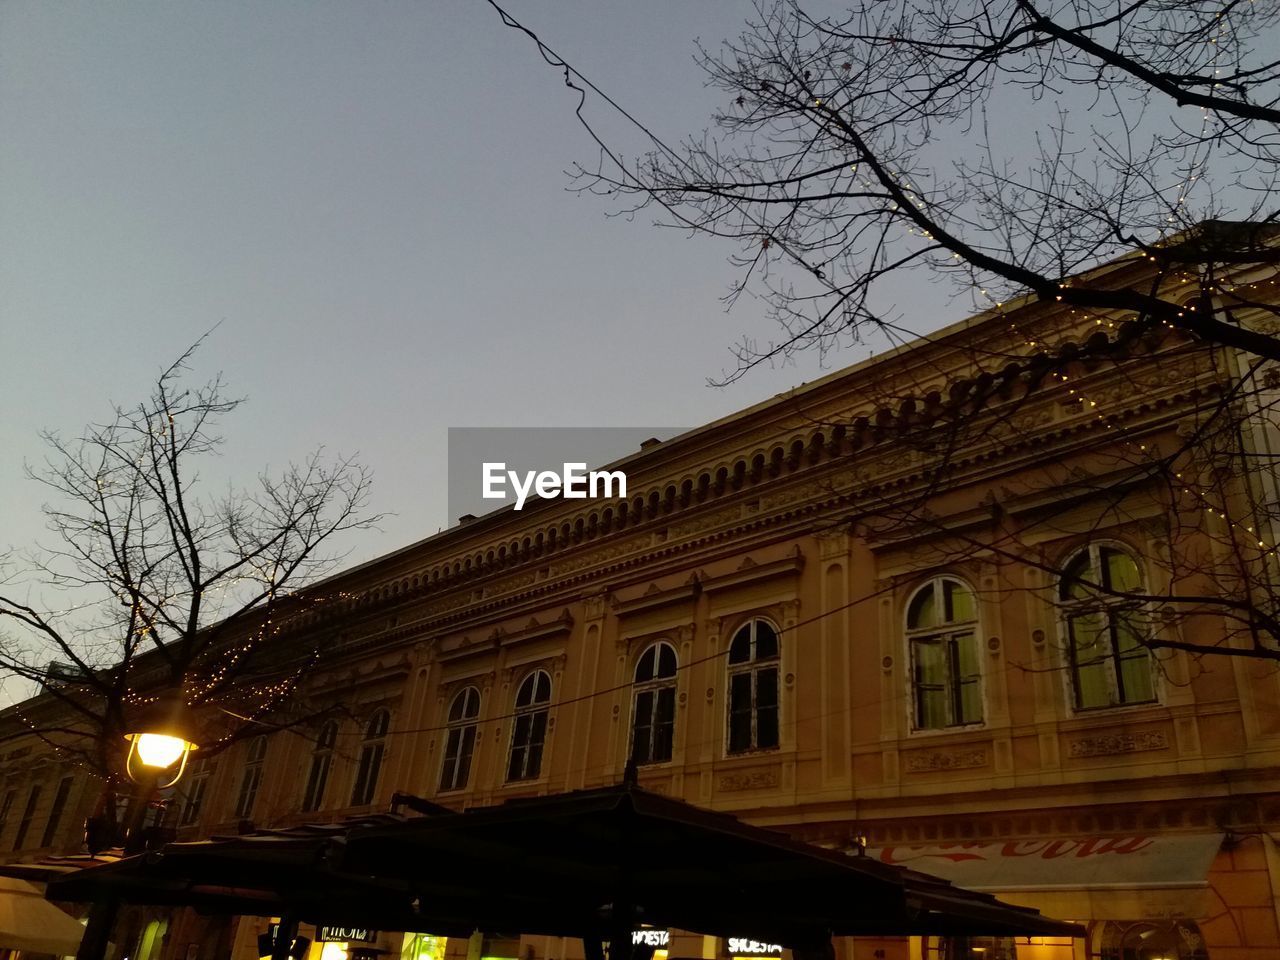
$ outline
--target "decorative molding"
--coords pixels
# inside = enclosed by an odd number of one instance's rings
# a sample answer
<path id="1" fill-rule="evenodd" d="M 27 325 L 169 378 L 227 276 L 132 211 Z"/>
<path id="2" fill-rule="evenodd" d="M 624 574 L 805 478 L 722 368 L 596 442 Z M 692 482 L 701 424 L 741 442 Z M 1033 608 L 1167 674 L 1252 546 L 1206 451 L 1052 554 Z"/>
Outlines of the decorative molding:
<path id="1" fill-rule="evenodd" d="M 496 627 L 491 637 L 497 645 L 508 646 L 567 633 L 572 629 L 575 621 L 568 608 L 564 608 L 558 617 L 550 621 L 540 622 L 535 618 L 531 618 L 523 628 L 508 632 Z"/>
<path id="2" fill-rule="evenodd" d="M 1067 744 L 1067 757 L 1074 758 L 1121 755 L 1130 753 L 1156 751 L 1169 749 L 1168 737 L 1164 731 L 1148 731 L 1136 733 L 1120 733 L 1070 739 Z"/>
<path id="3" fill-rule="evenodd" d="M 463 635 L 456 637 L 447 637 L 440 641 L 437 658 L 442 664 L 481 654 L 494 652 L 499 645 L 492 636 L 485 638 L 473 637 Z"/>
<path id="4" fill-rule="evenodd" d="M 482 694 L 486 690 L 491 688 L 497 677 L 497 672 L 491 669 L 484 672 L 467 674 L 442 680 L 438 686 L 438 699 L 442 701 L 451 701 L 456 692 L 467 686 L 475 686 Z"/>
<path id="5" fill-rule="evenodd" d="M 669 539 L 683 539 L 717 527 L 737 522 L 741 517 L 741 510 L 737 505 L 733 507 L 707 513 L 702 516 L 688 519 L 681 522 L 672 524 L 667 528 Z"/>
<path id="6" fill-rule="evenodd" d="M 785 559 L 758 564 L 747 557 L 735 572 L 704 579 L 701 584 L 703 592 L 711 593 L 729 588 L 784 576 L 797 576 L 804 567 L 805 556 L 797 544 Z"/>
<path id="7" fill-rule="evenodd" d="M 721 774 L 717 782 L 718 789 L 725 792 L 732 792 L 776 788 L 779 784 L 780 780 L 777 769 L 765 769 Z"/>
<path id="8" fill-rule="evenodd" d="M 980 748 L 945 752 L 941 751 L 908 754 L 904 756 L 903 769 L 909 773 L 941 772 L 945 771 L 986 767 L 990 764 L 987 748 Z"/>
<path id="9" fill-rule="evenodd" d="M 694 571 L 684 583 L 677 587 L 664 589 L 658 587 L 656 583 L 651 582 L 647 590 L 641 596 L 626 600 L 614 599 L 612 603 L 613 610 L 617 616 L 622 617 L 656 609 L 673 604 L 693 602 L 702 590 L 701 579 L 698 573 Z"/>
<path id="10" fill-rule="evenodd" d="M 852 537 L 847 529 L 834 529 L 816 534 L 815 538 L 817 542 L 819 559 L 827 560 L 845 559 L 851 551 Z"/>

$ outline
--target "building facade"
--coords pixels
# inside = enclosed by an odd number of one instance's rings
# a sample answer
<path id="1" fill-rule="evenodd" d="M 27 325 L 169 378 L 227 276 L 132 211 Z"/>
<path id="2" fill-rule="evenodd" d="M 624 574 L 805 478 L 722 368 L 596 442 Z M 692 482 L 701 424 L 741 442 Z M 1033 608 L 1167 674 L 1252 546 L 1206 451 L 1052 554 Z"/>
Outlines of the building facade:
<path id="1" fill-rule="evenodd" d="M 1270 383 L 1259 370 L 1243 392 L 1243 360 L 1120 316 L 1085 315 L 1034 303 L 1008 305 L 626 458 L 627 500 L 543 500 L 485 515 L 314 587 L 334 598 L 279 639 L 326 651 L 300 694 L 335 711 L 324 723 L 265 735 L 195 759 L 171 798 L 169 822 L 186 838 L 384 810 L 398 791 L 459 809 L 618 782 L 632 760 L 641 786 L 823 844 L 918 868 L 1088 926 L 1086 941 L 851 940 L 836 945 L 842 960 L 1165 958 L 1189 960 L 1280 957 L 1280 675 L 1274 658 L 1240 655 L 1260 640 L 1250 604 L 1266 606 L 1273 567 Z M 96 786 L 19 737 L 0 768 L 0 847 L 17 859 L 73 850 Z M 135 911 L 121 939 L 133 960 L 250 960 L 268 921 Z M 318 960 L 375 949 L 421 958 L 575 960 L 577 943 L 491 931 L 460 942 L 381 931 L 312 946 Z M 671 957 L 772 956 L 771 945 L 656 931 Z M 1145 262 L 1126 260 L 1094 273 L 1088 283 L 1145 283 Z M 1271 273 L 1242 268 L 1232 282 L 1266 289 Z"/>

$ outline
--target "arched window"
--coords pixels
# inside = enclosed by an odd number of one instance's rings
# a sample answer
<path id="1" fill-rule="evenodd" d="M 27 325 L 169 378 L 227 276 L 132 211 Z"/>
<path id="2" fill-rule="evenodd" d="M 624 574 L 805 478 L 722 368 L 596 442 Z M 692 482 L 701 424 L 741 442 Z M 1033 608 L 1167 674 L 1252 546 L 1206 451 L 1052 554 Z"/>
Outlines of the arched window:
<path id="1" fill-rule="evenodd" d="M 912 597 L 907 607 L 907 636 L 910 649 L 913 693 L 913 725 L 918 730 L 940 729 L 982 722 L 981 666 L 978 643 L 976 606 L 972 589 L 953 577 L 939 577 L 922 586 Z"/>
<path id="2" fill-rule="evenodd" d="M 632 741 L 631 757 L 638 764 L 660 763 L 672 760 L 677 664 L 677 653 L 669 643 L 659 641 L 648 646 L 639 658 L 634 675 Z"/>
<path id="3" fill-rule="evenodd" d="M 351 801 L 353 806 L 369 805 L 373 800 L 384 755 L 385 741 L 389 726 L 389 712 L 383 709 L 375 712 L 366 724 Z"/>
<path id="4" fill-rule="evenodd" d="M 527 676 L 518 689 L 515 704 L 515 712 L 507 776 L 507 782 L 535 779 L 540 775 L 551 693 L 551 679 L 545 671 L 537 670 Z"/>
<path id="5" fill-rule="evenodd" d="M 728 737 L 727 752 L 731 754 L 778 747 L 779 742 L 779 683 L 780 649 L 778 632 L 772 624 L 762 619 L 752 619 L 735 633 L 730 643 L 728 661 Z"/>
<path id="6" fill-rule="evenodd" d="M 1127 704 L 1148 703 L 1156 700 L 1151 655 L 1144 643 L 1147 621 L 1143 604 L 1122 594 L 1142 592 L 1142 577 L 1137 563 L 1129 553 L 1113 545 L 1094 543 L 1073 555 L 1065 566 L 1059 589 L 1065 624 L 1066 652 L 1076 710 L 1085 710 Z"/>
<path id="7" fill-rule="evenodd" d="M 440 791 L 461 790 L 467 786 L 470 766 L 477 734 L 477 722 L 480 706 L 480 692 L 473 686 L 467 686 L 458 692 L 452 700 L 448 715 L 448 731 L 440 781 Z"/>
<path id="8" fill-rule="evenodd" d="M 261 735 L 249 741 L 246 750 L 246 758 L 234 812 L 235 818 L 246 819 L 251 817 L 262 777 L 267 745 L 267 736 Z"/>
<path id="9" fill-rule="evenodd" d="M 338 729 L 336 721 L 329 720 L 322 725 L 317 735 L 313 751 L 301 809 L 305 812 L 315 811 L 321 808 L 330 771 Z"/>

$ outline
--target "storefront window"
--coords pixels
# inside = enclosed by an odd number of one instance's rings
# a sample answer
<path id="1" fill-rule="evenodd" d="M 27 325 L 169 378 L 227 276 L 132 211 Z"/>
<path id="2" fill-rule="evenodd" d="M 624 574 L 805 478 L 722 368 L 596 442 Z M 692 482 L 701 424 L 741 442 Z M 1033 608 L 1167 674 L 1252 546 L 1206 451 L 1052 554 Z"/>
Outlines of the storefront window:
<path id="1" fill-rule="evenodd" d="M 401 952 L 401 960 L 444 960 L 447 938 L 427 934 L 413 933 L 406 933 Z"/>
<path id="2" fill-rule="evenodd" d="M 974 937 L 928 937 L 925 946 L 925 960 L 1016 960 L 1017 952 L 1014 938 Z"/>
<path id="3" fill-rule="evenodd" d="M 1202 937 L 1196 924 L 1189 921 L 1104 921 L 1095 926 L 1090 935 L 1090 957 L 1100 960 L 1209 960 Z"/>

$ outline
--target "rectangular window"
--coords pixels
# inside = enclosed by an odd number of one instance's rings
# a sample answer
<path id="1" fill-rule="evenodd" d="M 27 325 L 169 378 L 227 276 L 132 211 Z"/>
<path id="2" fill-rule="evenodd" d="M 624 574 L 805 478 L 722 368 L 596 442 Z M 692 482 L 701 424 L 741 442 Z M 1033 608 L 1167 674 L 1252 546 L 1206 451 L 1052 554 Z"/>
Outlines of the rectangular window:
<path id="1" fill-rule="evenodd" d="M 30 827 L 35 809 L 39 799 L 42 789 L 41 785 L 33 785 L 30 790 L 22 816 L 19 822 L 13 845 L 13 850 L 19 850 L 23 848 L 27 833 Z"/>
<path id="2" fill-rule="evenodd" d="M 935 729 L 982 722 L 981 671 L 975 638 L 972 633 L 955 633 L 911 639 L 915 704 L 915 729 Z"/>
<path id="3" fill-rule="evenodd" d="M 186 783 L 185 798 L 179 822 L 183 826 L 189 826 L 197 823 L 203 808 L 208 784 L 212 772 L 212 768 L 207 760 L 202 759 L 194 762 L 190 780 Z"/>
<path id="4" fill-rule="evenodd" d="M 261 765 L 254 765 L 245 769 L 235 807 L 234 814 L 237 818 L 244 819 L 250 818 L 253 810 L 261 779 Z"/>
<path id="5" fill-rule="evenodd" d="M 1154 701 L 1156 697 L 1150 653 L 1142 642 L 1141 636 L 1121 611 L 1113 612 L 1111 636 L 1116 655 L 1116 663 L 1119 701 L 1123 703 L 1137 703 Z"/>
<path id="6" fill-rule="evenodd" d="M 774 748 L 779 745 L 778 688 L 778 672 L 776 668 L 760 668 L 755 672 L 756 682 L 755 698 L 756 702 L 756 747 L 761 749 Z"/>
<path id="7" fill-rule="evenodd" d="M 454 727 L 449 730 L 441 776 L 440 791 L 463 790 L 467 785 L 476 736 L 476 725 Z"/>
<path id="8" fill-rule="evenodd" d="M 352 796 L 352 805 L 365 805 L 372 802 L 383 757 L 384 748 L 382 741 L 362 746 L 356 781 Z"/>
<path id="9" fill-rule="evenodd" d="M 1150 654 L 1142 642 L 1141 633 L 1125 618 L 1125 611 L 1117 609 L 1098 609 L 1073 614 L 1067 618 L 1068 648 L 1077 710 L 1086 710 L 1123 704 L 1153 702 L 1156 697 Z"/>
<path id="10" fill-rule="evenodd" d="M 331 765 L 332 755 L 329 751 L 321 751 L 313 754 L 303 799 L 302 809 L 305 813 L 320 809 Z"/>
<path id="11" fill-rule="evenodd" d="M 267 745 L 267 736 L 260 736 L 248 741 L 246 762 L 234 811 L 236 817 L 242 819 L 251 818 L 261 781 Z"/>
<path id="12" fill-rule="evenodd" d="M 642 690 L 635 694 L 633 731 L 632 758 L 639 764 L 658 763 L 670 761 L 672 756 L 674 736 L 675 685 L 671 684 Z"/>
<path id="13" fill-rule="evenodd" d="M 2 835 L 8 824 L 13 805 L 17 791 L 13 789 L 9 789 L 5 794 L 2 801 L 0 801 L 0 835 Z"/>
<path id="14" fill-rule="evenodd" d="M 752 673 L 748 671 L 731 674 L 730 681 L 729 742 L 728 747 L 729 753 L 745 752 L 752 748 Z"/>
<path id="15" fill-rule="evenodd" d="M 548 712 L 544 709 L 519 714 L 515 720 L 507 780 L 514 781 L 535 779 L 539 776 L 544 745 Z"/>
<path id="16" fill-rule="evenodd" d="M 41 841 L 40 847 L 49 847 L 54 843 L 58 827 L 68 799 L 73 782 L 73 778 L 69 776 L 63 778 L 59 783 L 44 832 Z"/>

